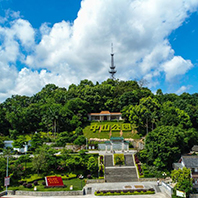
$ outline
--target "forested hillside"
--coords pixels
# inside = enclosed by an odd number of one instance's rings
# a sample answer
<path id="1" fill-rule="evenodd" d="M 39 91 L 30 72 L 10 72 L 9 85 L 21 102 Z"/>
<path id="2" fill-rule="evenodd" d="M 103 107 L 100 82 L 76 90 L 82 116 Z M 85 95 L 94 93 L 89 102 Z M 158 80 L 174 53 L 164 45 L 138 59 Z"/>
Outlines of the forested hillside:
<path id="1" fill-rule="evenodd" d="M 33 150 L 46 141 L 55 141 L 57 146 L 64 146 L 67 141 L 79 145 L 85 144 L 85 139 L 82 130 L 89 123 L 87 114 L 93 112 L 99 112 L 103 110 L 107 110 L 111 112 L 121 112 L 125 122 L 130 123 L 134 131 L 136 131 L 140 137 L 146 136 L 145 143 L 145 149 L 139 153 L 139 158 L 144 162 L 150 165 L 154 165 L 159 168 L 171 168 L 171 164 L 183 153 L 188 152 L 194 144 L 198 144 L 198 93 L 192 94 L 184 93 L 179 96 L 173 93 L 163 94 L 160 88 L 155 95 L 147 88 L 139 86 L 136 81 L 122 81 L 109 79 L 101 83 L 96 83 L 86 80 L 81 81 L 79 85 L 70 85 L 68 89 L 64 88 L 60 88 L 53 84 L 48 84 L 39 92 L 31 97 L 16 95 L 9 98 L 4 102 L 0 104 L 0 147 L 3 148 L 3 140 L 8 139 L 14 140 L 14 146 L 20 148 L 29 138 L 25 138 L 25 134 L 31 134 L 31 147 Z"/>
<path id="2" fill-rule="evenodd" d="M 0 104 L 0 133 L 3 135 L 10 135 L 31 133 L 36 131 L 55 132 L 72 131 L 86 123 L 88 118 L 87 114 L 91 112 L 99 112 L 103 110 L 108 110 L 111 112 L 122 112 L 124 117 L 127 122 L 131 122 L 138 132 L 144 135 L 158 126 L 164 125 L 167 126 L 179 126 L 185 129 L 198 127 L 198 94 L 192 94 L 184 93 L 179 96 L 175 94 L 163 94 L 161 90 L 158 90 L 155 96 L 148 88 L 140 87 L 136 81 L 122 81 L 109 79 L 100 84 L 98 83 L 94 84 L 90 81 L 86 80 L 81 81 L 79 85 L 70 85 L 68 89 L 64 88 L 60 88 L 53 84 L 48 84 L 39 92 L 31 97 L 15 95 Z"/>

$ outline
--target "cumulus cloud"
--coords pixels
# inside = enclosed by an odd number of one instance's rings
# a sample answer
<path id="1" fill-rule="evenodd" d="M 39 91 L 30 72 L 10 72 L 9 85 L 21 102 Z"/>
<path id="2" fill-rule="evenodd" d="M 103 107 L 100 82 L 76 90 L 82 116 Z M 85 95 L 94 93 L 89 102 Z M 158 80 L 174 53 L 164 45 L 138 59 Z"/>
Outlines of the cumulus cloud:
<path id="1" fill-rule="evenodd" d="M 193 67 L 193 66 L 190 60 L 185 60 L 180 56 L 175 56 L 169 61 L 165 62 L 162 66 L 162 67 L 164 70 L 166 74 L 166 79 L 169 81 L 174 78 L 174 77 L 178 75 L 182 75 L 186 73 L 187 71 Z"/>
<path id="2" fill-rule="evenodd" d="M 176 92 L 176 94 L 180 95 L 181 94 L 189 90 L 191 86 L 189 85 L 187 86 L 181 86 Z"/>
<path id="3" fill-rule="evenodd" d="M 77 83 L 82 79 L 87 78 L 94 81 L 103 81 L 109 77 L 108 73 L 110 62 L 110 44 L 114 42 L 115 61 L 117 72 L 115 77 L 123 80 L 132 79 L 139 79 L 143 78 L 152 83 L 149 85 L 154 87 L 159 84 L 158 78 L 165 76 L 167 82 L 171 82 L 175 77 L 183 75 L 193 67 L 191 61 L 183 59 L 181 56 L 175 56 L 172 48 L 167 38 L 171 32 L 181 26 L 191 13 L 197 10 L 198 5 L 198 1 L 194 0 L 135 0 L 83 0 L 76 20 L 72 23 L 64 21 L 54 24 L 50 27 L 47 23 L 42 24 L 39 30 L 35 31 L 29 22 L 23 19 L 18 18 L 11 22 L 9 27 L 0 26 L 0 39 L 3 38 L 0 47 L 0 59 L 9 69 L 11 62 L 15 71 L 16 69 L 16 62 L 20 59 L 26 66 L 18 71 L 17 76 L 9 77 L 15 82 L 15 86 L 8 93 L 32 94 L 47 83 L 54 83 L 60 86 L 67 86 L 72 83 Z M 35 32 L 39 32 L 41 39 L 35 43 Z M 22 46 L 26 51 L 21 51 Z"/>

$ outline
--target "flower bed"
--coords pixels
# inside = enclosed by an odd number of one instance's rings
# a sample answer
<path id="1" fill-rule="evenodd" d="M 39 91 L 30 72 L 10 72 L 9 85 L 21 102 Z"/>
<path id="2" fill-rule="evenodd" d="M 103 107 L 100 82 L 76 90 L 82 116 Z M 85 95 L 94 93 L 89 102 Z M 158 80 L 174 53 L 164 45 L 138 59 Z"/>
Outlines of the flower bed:
<path id="1" fill-rule="evenodd" d="M 95 194 L 97 196 L 104 196 L 119 195 L 135 195 L 150 194 L 155 194 L 155 190 L 152 188 L 148 189 L 134 189 L 118 190 L 101 190 L 95 191 L 94 195 Z"/>
<path id="2" fill-rule="evenodd" d="M 143 171 L 139 160 L 136 155 L 134 155 L 135 159 L 135 161 L 138 171 L 138 173 L 140 177 L 144 177 Z"/>

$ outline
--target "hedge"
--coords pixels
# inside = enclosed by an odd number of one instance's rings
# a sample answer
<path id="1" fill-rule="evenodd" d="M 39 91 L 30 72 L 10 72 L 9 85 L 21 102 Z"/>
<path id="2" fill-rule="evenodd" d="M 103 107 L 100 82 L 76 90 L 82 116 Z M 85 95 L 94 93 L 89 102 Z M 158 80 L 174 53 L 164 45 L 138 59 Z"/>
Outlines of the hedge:
<path id="1" fill-rule="evenodd" d="M 101 190 L 95 191 L 94 195 L 95 194 L 97 196 L 102 196 L 117 195 L 138 195 L 151 194 L 155 194 L 155 190 L 152 188 L 148 189 L 135 189 L 119 190 Z"/>

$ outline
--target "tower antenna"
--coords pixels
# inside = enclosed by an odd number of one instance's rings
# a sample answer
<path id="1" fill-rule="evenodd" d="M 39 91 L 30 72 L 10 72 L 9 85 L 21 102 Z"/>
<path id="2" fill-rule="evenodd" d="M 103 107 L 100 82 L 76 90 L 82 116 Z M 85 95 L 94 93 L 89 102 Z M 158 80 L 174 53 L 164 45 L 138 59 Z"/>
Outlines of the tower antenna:
<path id="1" fill-rule="evenodd" d="M 117 71 L 115 69 L 114 62 L 114 58 L 113 47 L 113 43 L 111 43 L 111 64 L 109 73 L 111 74 L 111 79 L 115 79 L 114 75 Z"/>

